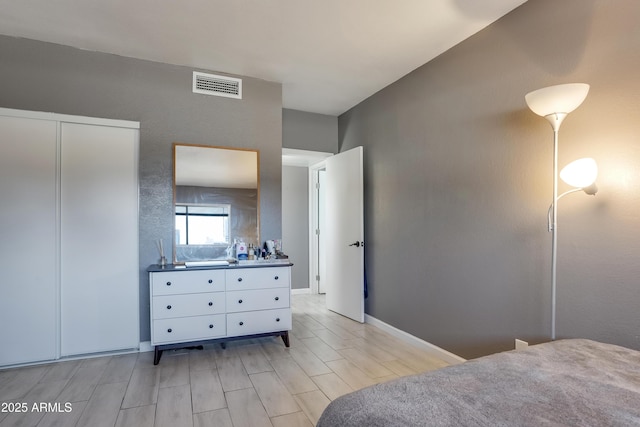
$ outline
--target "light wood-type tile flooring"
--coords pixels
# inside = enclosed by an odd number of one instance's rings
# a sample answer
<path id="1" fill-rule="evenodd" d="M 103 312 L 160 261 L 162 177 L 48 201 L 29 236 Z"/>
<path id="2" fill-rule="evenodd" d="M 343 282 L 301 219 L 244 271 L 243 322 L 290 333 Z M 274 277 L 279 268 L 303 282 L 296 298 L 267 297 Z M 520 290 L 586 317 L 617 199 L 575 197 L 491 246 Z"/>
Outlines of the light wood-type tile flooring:
<path id="1" fill-rule="evenodd" d="M 357 323 L 325 309 L 323 295 L 297 295 L 292 297 L 293 311 L 293 329 L 291 333 L 291 347 L 287 349 L 280 338 L 264 338 L 230 342 L 224 350 L 218 345 L 206 346 L 204 350 L 185 350 L 165 351 L 159 365 L 153 366 L 153 352 L 82 359 L 0 371 L 0 402 L 5 412 L 0 412 L 0 427 L 17 426 L 87 426 L 91 427 L 154 426 L 277 427 L 314 425 L 329 402 L 346 393 L 398 377 L 443 367 L 447 363 L 422 350 L 407 344 L 371 325 Z M 16 412 L 16 407 L 27 409 L 23 413 Z M 38 406 L 42 403 L 49 404 L 48 408 Z"/>

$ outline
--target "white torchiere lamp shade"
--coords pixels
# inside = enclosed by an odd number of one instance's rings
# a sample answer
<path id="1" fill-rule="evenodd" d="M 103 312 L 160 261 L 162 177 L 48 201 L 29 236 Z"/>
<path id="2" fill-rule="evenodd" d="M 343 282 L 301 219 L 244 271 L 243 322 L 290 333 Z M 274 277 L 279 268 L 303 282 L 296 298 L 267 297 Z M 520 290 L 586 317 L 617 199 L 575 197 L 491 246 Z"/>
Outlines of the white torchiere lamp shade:
<path id="1" fill-rule="evenodd" d="M 574 188 L 559 195 L 555 198 L 555 202 L 550 205 L 548 213 L 548 231 L 553 231 L 555 228 L 555 222 L 552 226 L 552 211 L 555 205 L 562 197 L 575 192 L 583 191 L 588 195 L 594 195 L 598 192 L 598 188 L 596 182 L 598 171 L 597 165 L 594 159 L 590 158 L 583 158 L 574 161 L 565 166 L 560 172 L 560 178 L 566 183 Z"/>
<path id="2" fill-rule="evenodd" d="M 552 114 L 561 113 L 567 114 L 579 107 L 586 98 L 589 90 L 589 85 L 582 83 L 572 83 L 546 87 L 529 93 L 525 96 L 525 100 L 528 106 L 534 113 L 544 117 Z"/>
<path id="3" fill-rule="evenodd" d="M 574 187 L 583 189 L 592 186 L 596 181 L 598 173 L 598 168 L 596 162 L 593 158 L 582 158 L 572 162 L 563 168 L 560 172 L 560 178 L 566 183 Z"/>

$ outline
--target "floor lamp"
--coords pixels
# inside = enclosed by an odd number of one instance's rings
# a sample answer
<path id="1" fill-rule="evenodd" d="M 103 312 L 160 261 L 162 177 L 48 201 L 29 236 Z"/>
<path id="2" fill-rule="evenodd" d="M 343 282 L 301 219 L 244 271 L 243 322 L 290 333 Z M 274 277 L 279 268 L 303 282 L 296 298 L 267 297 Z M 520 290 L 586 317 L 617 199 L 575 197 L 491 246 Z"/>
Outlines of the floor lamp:
<path id="1" fill-rule="evenodd" d="M 552 254 L 551 277 L 552 306 L 551 327 L 551 339 L 556 340 L 556 281 L 557 259 L 557 202 L 563 195 L 582 190 L 591 195 L 595 194 L 597 188 L 594 183 L 597 175 L 597 167 L 593 159 L 581 159 L 570 164 L 561 171 L 561 178 L 570 185 L 577 187 L 558 196 L 558 133 L 561 125 L 566 116 L 582 104 L 589 91 L 589 85 L 580 83 L 573 83 L 547 87 L 528 93 L 525 97 L 527 105 L 534 113 L 547 119 L 551 125 L 554 133 L 553 164 L 553 201 L 550 208 L 548 229 L 552 234 Z"/>

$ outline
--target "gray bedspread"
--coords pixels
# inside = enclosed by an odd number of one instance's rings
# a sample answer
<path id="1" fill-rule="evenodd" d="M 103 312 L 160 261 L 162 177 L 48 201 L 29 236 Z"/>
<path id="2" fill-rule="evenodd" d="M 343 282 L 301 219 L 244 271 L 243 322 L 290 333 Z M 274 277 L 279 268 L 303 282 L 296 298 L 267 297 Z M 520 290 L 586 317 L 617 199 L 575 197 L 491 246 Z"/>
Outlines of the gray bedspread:
<path id="1" fill-rule="evenodd" d="M 326 408 L 317 425 L 321 427 L 340 426 L 386 427 L 392 426 L 640 426 L 640 352 L 617 346 L 581 339 L 570 339 L 532 346 L 524 350 L 499 353 L 426 373 L 402 378 L 363 389 L 338 398 Z"/>

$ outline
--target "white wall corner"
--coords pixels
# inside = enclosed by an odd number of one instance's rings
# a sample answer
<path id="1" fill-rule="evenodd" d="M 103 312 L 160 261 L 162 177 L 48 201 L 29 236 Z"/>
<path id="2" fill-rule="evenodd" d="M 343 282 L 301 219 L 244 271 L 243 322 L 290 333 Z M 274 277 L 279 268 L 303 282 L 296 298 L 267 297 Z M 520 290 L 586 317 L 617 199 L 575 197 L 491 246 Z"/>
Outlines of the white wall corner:
<path id="1" fill-rule="evenodd" d="M 367 323 L 377 327 L 394 336 L 408 343 L 426 351 L 441 359 L 446 361 L 451 364 L 458 364 L 466 361 L 466 359 L 445 350 L 439 347 L 388 324 L 376 318 L 365 313 L 365 323 Z"/>
<path id="2" fill-rule="evenodd" d="M 151 345 L 150 341 L 146 341 L 144 342 L 140 342 L 139 347 L 139 352 L 147 352 L 154 351 L 154 347 Z"/>

